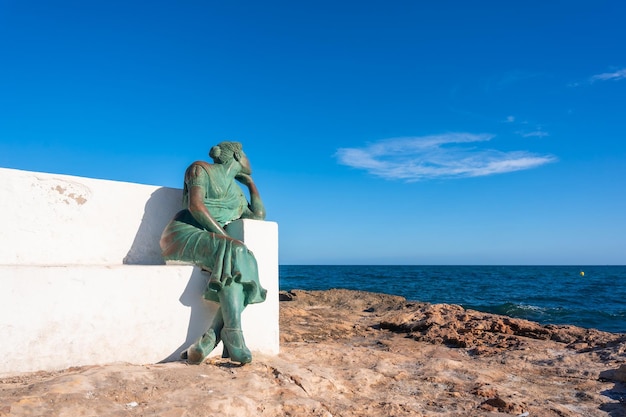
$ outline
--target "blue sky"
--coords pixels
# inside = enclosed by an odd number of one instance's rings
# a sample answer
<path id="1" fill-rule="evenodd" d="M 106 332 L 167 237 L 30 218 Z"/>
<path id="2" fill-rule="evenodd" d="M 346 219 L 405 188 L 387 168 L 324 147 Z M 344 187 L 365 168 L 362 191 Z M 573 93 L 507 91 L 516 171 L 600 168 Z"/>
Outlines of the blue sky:
<path id="1" fill-rule="evenodd" d="M 206 159 L 209 148 L 223 139 L 243 142 L 271 220 L 280 223 L 280 264 L 626 264 L 626 24 L 626 5 L 619 1 L 284 1 L 56 1 L 0 0 L 0 166 L 181 188 L 184 168 L 196 159 Z"/>

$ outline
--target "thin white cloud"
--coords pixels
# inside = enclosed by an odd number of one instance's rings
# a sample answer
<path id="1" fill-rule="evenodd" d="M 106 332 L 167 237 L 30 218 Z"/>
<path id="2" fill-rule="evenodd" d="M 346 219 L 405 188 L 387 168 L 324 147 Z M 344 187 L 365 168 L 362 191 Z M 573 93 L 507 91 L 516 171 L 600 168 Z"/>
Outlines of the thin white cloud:
<path id="1" fill-rule="evenodd" d="M 450 133 L 448 134 L 418 137 L 395 138 L 378 141 L 361 148 L 339 148 L 335 154 L 340 164 L 359 169 L 363 169 L 373 175 L 391 180 L 403 180 L 409 182 L 440 178 L 459 178 L 485 176 L 535 168 L 548 163 L 556 161 L 556 157 L 549 155 L 538 155 L 523 151 L 506 152 L 490 149 L 482 149 L 465 144 L 490 141 L 494 136 L 487 134 Z"/>
<path id="2" fill-rule="evenodd" d="M 591 82 L 600 81 L 607 81 L 611 80 L 615 81 L 623 79 L 626 79 L 626 68 L 613 72 L 607 73 L 603 73 L 595 75 L 590 78 Z"/>
<path id="3" fill-rule="evenodd" d="M 515 132 L 518 134 L 523 137 L 536 137 L 540 138 L 549 136 L 549 133 L 541 130 L 535 130 L 537 131 L 525 132 L 521 131 Z"/>
<path id="4" fill-rule="evenodd" d="M 509 117 L 508 115 L 505 121 L 508 123 L 512 123 L 516 121 L 515 116 L 510 115 Z"/>

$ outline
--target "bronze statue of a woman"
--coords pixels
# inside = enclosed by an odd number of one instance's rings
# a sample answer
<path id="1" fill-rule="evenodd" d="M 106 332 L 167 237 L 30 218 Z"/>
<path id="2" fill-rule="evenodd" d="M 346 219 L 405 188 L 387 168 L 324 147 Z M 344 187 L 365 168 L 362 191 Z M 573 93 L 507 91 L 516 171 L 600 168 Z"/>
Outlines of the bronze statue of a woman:
<path id="1" fill-rule="evenodd" d="M 265 210 L 257 188 L 252 179 L 250 163 L 239 142 L 222 142 L 211 149 L 209 154 L 215 163 L 197 161 L 190 165 L 185 173 L 183 196 L 183 210 L 177 213 L 162 233 L 160 244 L 165 260 L 193 263 L 210 274 L 203 298 L 219 303 L 219 308 L 209 329 L 181 355 L 188 363 L 200 364 L 221 340 L 224 346 L 224 356 L 242 364 L 251 362 L 251 354 L 244 341 L 241 326 L 241 313 L 248 304 L 264 302 L 267 291 L 261 287 L 259 280 L 256 259 L 243 242 L 229 236 L 223 227 L 231 221 L 242 218 L 264 220 Z M 249 203 L 237 182 L 248 187 L 250 199 Z"/>

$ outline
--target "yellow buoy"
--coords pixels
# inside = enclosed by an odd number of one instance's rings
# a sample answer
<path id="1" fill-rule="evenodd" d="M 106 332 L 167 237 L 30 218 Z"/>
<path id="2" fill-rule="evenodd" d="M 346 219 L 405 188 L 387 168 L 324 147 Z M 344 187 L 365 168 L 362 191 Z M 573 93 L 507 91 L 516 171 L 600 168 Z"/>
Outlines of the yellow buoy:
<path id="1" fill-rule="evenodd" d="M 584 271 L 580 271 L 580 276 L 584 276 L 585 275 Z"/>

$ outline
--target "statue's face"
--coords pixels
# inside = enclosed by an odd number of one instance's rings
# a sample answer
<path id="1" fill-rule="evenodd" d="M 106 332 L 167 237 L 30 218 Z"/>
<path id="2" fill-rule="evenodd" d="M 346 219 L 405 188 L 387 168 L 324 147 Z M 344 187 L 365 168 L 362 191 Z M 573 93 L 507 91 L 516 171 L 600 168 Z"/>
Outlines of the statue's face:
<path id="1" fill-rule="evenodd" d="M 242 173 L 250 175 L 252 172 L 249 160 L 246 154 L 242 151 L 241 150 L 241 155 L 239 159 L 239 163 L 241 164 L 242 168 Z"/>

